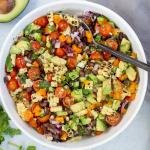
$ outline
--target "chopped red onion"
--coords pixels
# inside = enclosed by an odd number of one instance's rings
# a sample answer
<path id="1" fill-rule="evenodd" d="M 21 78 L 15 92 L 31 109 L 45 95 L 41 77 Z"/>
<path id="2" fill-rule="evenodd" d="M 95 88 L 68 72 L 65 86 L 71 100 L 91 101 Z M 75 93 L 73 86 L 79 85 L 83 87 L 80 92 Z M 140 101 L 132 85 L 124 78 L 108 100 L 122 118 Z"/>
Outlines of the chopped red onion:
<path id="1" fill-rule="evenodd" d="M 55 44 L 55 48 L 60 48 L 60 42 L 58 40 Z"/>

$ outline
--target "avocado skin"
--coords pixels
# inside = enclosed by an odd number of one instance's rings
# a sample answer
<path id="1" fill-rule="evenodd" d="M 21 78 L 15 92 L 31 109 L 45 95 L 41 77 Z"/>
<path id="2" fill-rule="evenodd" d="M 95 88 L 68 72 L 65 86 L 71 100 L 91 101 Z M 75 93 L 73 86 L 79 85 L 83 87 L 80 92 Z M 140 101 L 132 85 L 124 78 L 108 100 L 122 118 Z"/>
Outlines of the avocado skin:
<path id="1" fill-rule="evenodd" d="M 1 20 L 1 15 L 7 17 L 7 14 L 0 14 L 0 23 L 6 23 L 10 22 L 20 15 L 24 10 L 27 6 L 30 0 L 27 0 L 26 4 L 22 10 L 21 9 L 19 13 L 16 13 L 18 14 L 9 18 L 4 21 Z M 12 12 L 10 11 L 8 14 L 10 14 Z M 25 2 L 24 0 L 23 2 Z M 15 7 L 17 7 L 16 5 Z M 16 1 L 17 0 L 15 0 L 15 1 Z M 12 8 L 12 10 L 13 10 L 13 9 Z M 18 9 L 17 8 L 17 10 L 18 10 Z"/>

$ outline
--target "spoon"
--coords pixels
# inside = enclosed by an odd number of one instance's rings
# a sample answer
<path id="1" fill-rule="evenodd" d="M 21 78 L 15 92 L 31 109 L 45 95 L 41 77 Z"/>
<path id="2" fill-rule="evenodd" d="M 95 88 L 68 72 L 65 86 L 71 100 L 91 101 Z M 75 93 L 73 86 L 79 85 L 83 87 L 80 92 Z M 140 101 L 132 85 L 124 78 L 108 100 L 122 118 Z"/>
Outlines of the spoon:
<path id="1" fill-rule="evenodd" d="M 66 15 L 70 15 L 68 16 L 74 17 L 79 20 L 79 22 L 83 25 L 84 29 L 88 30 L 92 35 L 93 45 L 94 43 L 96 47 L 100 49 L 98 50 L 99 52 L 101 48 L 102 51 L 103 49 L 103 51 L 111 53 L 113 56 L 120 58 L 124 61 L 128 62 L 146 71 L 150 72 L 150 65 L 147 64 L 136 59 L 134 59 L 131 57 L 119 51 L 115 51 L 109 47 L 105 45 L 97 43 L 94 39 L 93 36 L 92 32 L 89 27 L 83 20 L 78 17 L 68 13 L 69 12 L 65 13 L 62 13 L 61 11 L 61 14 Z"/>

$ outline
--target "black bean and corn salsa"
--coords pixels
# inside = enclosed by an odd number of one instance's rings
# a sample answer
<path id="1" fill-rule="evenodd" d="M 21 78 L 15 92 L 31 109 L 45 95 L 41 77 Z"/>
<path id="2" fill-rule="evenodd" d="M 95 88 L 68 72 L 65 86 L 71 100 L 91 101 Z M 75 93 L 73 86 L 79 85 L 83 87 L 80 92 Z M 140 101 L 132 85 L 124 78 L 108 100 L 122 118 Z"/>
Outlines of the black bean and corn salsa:
<path id="1" fill-rule="evenodd" d="M 115 23 L 103 15 L 89 11 L 78 17 L 83 20 L 90 28 L 92 33 L 88 31 L 84 28 L 76 17 L 71 16 L 57 12 L 52 12 L 35 20 L 25 28 L 21 34 L 13 44 L 6 61 L 6 75 L 4 79 L 12 98 L 16 104 L 16 108 L 20 117 L 39 133 L 45 135 L 50 141 L 62 142 L 83 137 L 99 135 L 107 131 L 110 127 L 115 126 L 120 122 L 127 109 L 129 104 L 135 99 L 139 79 L 136 67 L 113 56 L 110 53 L 98 50 L 93 43 L 92 38 L 92 34 L 96 42 L 104 44 L 116 51 L 120 51 L 136 59 L 136 54 L 132 48 L 131 43 L 126 35 L 117 27 Z"/>

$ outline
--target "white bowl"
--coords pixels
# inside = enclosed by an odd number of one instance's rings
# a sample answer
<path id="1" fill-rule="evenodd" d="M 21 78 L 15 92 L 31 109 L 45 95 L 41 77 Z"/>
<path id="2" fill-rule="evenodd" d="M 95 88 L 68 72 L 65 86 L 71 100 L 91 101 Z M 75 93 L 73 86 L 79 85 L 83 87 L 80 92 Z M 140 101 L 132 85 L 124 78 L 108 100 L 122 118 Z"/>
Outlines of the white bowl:
<path id="1" fill-rule="evenodd" d="M 10 47 L 17 36 L 25 27 L 27 25 L 31 22 L 38 17 L 46 14 L 50 11 L 67 10 L 73 11 L 74 13 L 81 12 L 88 10 L 94 11 L 103 14 L 114 21 L 123 32 L 126 33 L 132 43 L 133 49 L 137 52 L 139 60 L 146 62 L 146 58 L 141 44 L 137 36 L 128 23 L 113 11 L 105 7 L 91 2 L 81 1 L 66 0 L 64 1 L 54 2 L 50 2 L 50 3 L 34 10 L 19 21 L 11 31 L 4 42 L 0 54 L 0 70 L 1 74 L 0 79 L 0 97 L 5 108 L 8 114 L 17 127 L 21 129 L 24 133 L 32 139 L 41 144 L 50 148 L 63 149 L 89 149 L 94 147 L 99 146 L 109 141 L 115 137 L 125 129 L 129 125 L 136 115 L 140 108 L 143 102 L 147 87 L 148 78 L 148 74 L 146 71 L 139 69 L 140 81 L 139 86 L 135 100 L 131 104 L 127 112 L 120 123 L 116 127 L 112 127 L 109 131 L 99 136 L 83 139 L 81 141 L 72 143 L 57 143 L 48 141 L 42 136 L 35 131 L 24 122 L 19 116 L 16 110 L 15 104 L 9 94 L 6 86 L 4 83 L 3 79 L 5 75 L 5 61 L 7 56 L 9 52 Z"/>

